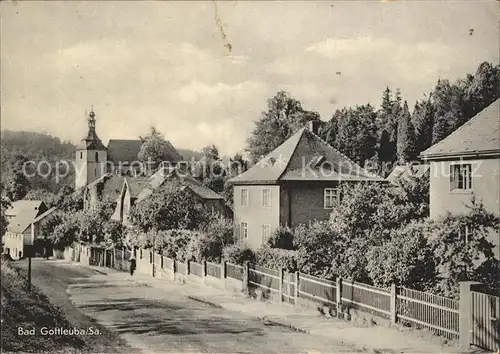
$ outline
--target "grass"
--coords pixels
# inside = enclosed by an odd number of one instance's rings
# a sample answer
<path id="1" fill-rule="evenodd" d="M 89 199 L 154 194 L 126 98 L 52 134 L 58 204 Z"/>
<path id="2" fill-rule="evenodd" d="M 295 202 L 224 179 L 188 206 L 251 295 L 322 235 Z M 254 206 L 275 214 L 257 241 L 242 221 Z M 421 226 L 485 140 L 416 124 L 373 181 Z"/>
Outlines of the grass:
<path id="1" fill-rule="evenodd" d="M 43 327 L 48 328 L 54 328 L 73 329 L 74 327 L 65 317 L 61 310 L 50 303 L 49 299 L 33 286 L 29 292 L 27 280 L 9 265 L 8 261 L 1 260 L 1 316 L 2 320 L 1 327 L 2 332 L 1 339 L 1 352 L 26 352 L 41 353 L 45 352 L 58 353 L 79 353 L 86 350 L 84 341 L 79 335 L 44 335 L 40 333 Z M 19 328 L 24 330 L 35 329 L 35 335 L 19 335 Z"/>

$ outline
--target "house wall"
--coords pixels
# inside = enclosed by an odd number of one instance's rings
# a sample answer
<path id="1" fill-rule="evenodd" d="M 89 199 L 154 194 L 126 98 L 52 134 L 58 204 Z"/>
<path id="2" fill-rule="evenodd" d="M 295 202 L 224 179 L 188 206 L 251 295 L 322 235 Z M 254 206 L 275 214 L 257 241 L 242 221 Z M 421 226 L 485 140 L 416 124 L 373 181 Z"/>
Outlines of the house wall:
<path id="1" fill-rule="evenodd" d="M 472 164 L 472 191 L 452 191 L 450 187 L 450 166 L 460 161 L 432 161 L 430 164 L 431 168 L 430 173 L 430 218 L 437 218 L 444 215 L 448 212 L 457 214 L 469 212 L 467 206 L 470 202 L 473 194 L 477 200 L 483 202 L 486 209 L 496 215 L 500 215 L 500 159 L 495 159 L 473 160 L 466 160 L 461 162 Z M 490 238 L 496 246 L 496 255 L 500 259 L 500 237 L 498 233 L 493 233 Z"/>
<path id="2" fill-rule="evenodd" d="M 29 243 L 31 236 L 31 228 L 29 227 L 22 233 L 16 233 L 7 231 L 4 236 L 4 252 L 9 254 L 14 259 L 19 259 L 19 253 L 21 253 L 21 258 L 24 253 L 24 245 Z"/>
<path id="3" fill-rule="evenodd" d="M 255 249 L 261 246 L 263 242 L 262 237 L 262 225 L 269 225 L 272 233 L 280 224 L 280 186 L 276 185 L 240 185 L 234 186 L 234 216 L 237 235 L 239 235 L 239 225 L 245 221 L 248 225 L 248 235 L 247 239 L 242 240 L 247 243 L 249 247 Z M 271 207 L 262 207 L 262 190 L 266 188 L 271 189 Z M 241 205 L 241 190 L 247 187 L 249 197 L 248 206 Z"/>
<path id="4" fill-rule="evenodd" d="M 315 220 L 328 220 L 332 209 L 324 209 L 324 188 L 328 187 L 307 187 L 305 188 L 292 188 L 290 197 L 291 201 L 291 226 L 294 227 L 300 224 Z"/>

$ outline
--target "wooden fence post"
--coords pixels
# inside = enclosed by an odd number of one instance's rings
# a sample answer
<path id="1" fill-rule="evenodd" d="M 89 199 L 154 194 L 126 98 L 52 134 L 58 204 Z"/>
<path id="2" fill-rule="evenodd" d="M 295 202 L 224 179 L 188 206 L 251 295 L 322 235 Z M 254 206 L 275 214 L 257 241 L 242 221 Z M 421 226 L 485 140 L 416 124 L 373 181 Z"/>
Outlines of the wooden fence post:
<path id="1" fill-rule="evenodd" d="M 175 277 L 175 274 L 177 270 L 176 263 L 175 259 L 173 259 L 173 272 Z"/>
<path id="2" fill-rule="evenodd" d="M 189 275 L 190 273 L 190 261 L 188 260 L 187 262 L 186 260 L 186 264 L 187 274 L 185 275 Z"/>
<path id="3" fill-rule="evenodd" d="M 283 288 L 284 274 L 284 270 L 281 266 L 279 269 L 279 302 L 282 302 L 283 300 Z"/>
<path id="4" fill-rule="evenodd" d="M 222 264 L 222 266 L 221 279 L 225 279 L 227 275 L 227 261 L 223 261 Z"/>
<path id="5" fill-rule="evenodd" d="M 391 322 L 393 324 L 395 324 L 397 320 L 397 308 L 396 304 L 397 298 L 397 289 L 396 284 L 392 283 L 391 286 L 390 304 Z"/>
<path id="6" fill-rule="evenodd" d="M 113 248 L 113 252 L 112 263 L 112 267 L 115 268 L 115 267 L 116 251 L 114 247 Z"/>
<path id="7" fill-rule="evenodd" d="M 473 314 L 473 310 L 472 291 L 478 291 L 482 290 L 483 283 L 472 281 L 461 281 L 460 284 L 459 311 L 459 343 L 460 347 L 468 349 L 470 346 L 473 333 L 474 321 Z"/>
<path id="8" fill-rule="evenodd" d="M 297 305 L 299 294 L 299 283 L 300 273 L 301 272 L 297 271 L 295 273 L 295 280 L 294 297 L 294 304 Z"/>
<path id="9" fill-rule="evenodd" d="M 336 293 L 337 317 L 338 315 L 339 317 L 342 312 L 342 279 L 339 275 L 336 279 Z"/>
<path id="10" fill-rule="evenodd" d="M 205 259 L 203 262 L 203 272 L 202 274 L 204 279 L 207 275 L 207 263 Z"/>

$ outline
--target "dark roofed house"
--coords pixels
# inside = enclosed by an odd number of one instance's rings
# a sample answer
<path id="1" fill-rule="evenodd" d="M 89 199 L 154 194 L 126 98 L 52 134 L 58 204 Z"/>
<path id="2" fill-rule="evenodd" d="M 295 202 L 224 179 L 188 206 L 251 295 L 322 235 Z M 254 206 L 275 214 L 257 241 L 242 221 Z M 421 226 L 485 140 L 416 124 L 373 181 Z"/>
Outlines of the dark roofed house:
<path id="1" fill-rule="evenodd" d="M 420 157 L 430 165 L 430 218 L 437 218 L 448 213 L 455 214 L 466 213 L 473 196 L 484 205 L 487 210 L 499 216 L 500 211 L 500 99 L 496 101 L 468 121 L 447 137 L 421 153 Z M 490 240 L 496 245 L 495 254 L 500 260 L 500 236 L 497 232 L 491 235 Z M 466 230 L 461 234 L 466 235 Z"/>
<path id="2" fill-rule="evenodd" d="M 134 179 L 126 178 L 124 182 L 115 212 L 111 218 L 127 223 L 130 209 L 135 203 L 149 197 L 155 191 L 162 187 L 170 186 L 187 191 L 193 195 L 197 201 L 207 207 L 219 212 L 224 215 L 228 216 L 231 212 L 226 206 L 223 197 L 190 176 L 185 175 L 176 169 L 171 169 L 163 168 L 148 178 Z"/>
<path id="3" fill-rule="evenodd" d="M 294 226 L 314 220 L 327 220 L 339 196 L 339 183 L 344 182 L 370 181 L 384 183 L 384 179 L 368 172 L 317 136 L 311 127 L 301 129 L 250 169 L 230 180 L 234 187 L 234 210 L 237 235 L 252 248 L 257 248 L 264 243 L 273 231 L 280 226 Z"/>

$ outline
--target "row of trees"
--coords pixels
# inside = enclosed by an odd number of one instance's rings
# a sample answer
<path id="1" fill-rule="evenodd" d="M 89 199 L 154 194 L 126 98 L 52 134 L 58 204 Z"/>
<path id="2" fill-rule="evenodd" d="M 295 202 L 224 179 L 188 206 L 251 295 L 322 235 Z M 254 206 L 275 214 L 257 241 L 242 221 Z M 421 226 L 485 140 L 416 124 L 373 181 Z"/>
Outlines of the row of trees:
<path id="1" fill-rule="evenodd" d="M 480 65 L 474 75 L 470 74 L 454 83 L 444 79 L 438 80 L 434 90 L 415 103 L 412 112 L 398 89 L 394 92 L 388 87 L 383 92 L 380 108 L 376 109 L 371 103 L 336 110 L 330 120 L 322 124 L 319 133 L 322 138 L 362 166 L 369 160 L 379 164 L 412 161 L 425 149 L 441 140 L 499 97 L 500 67 L 486 62 Z M 307 121 L 320 121 L 319 113 L 304 110 L 298 101 L 285 92 L 280 92 L 268 100 L 268 108 L 255 123 L 255 127 L 247 141 L 247 151 L 254 163 L 281 144 L 296 131 L 304 126 Z"/>

